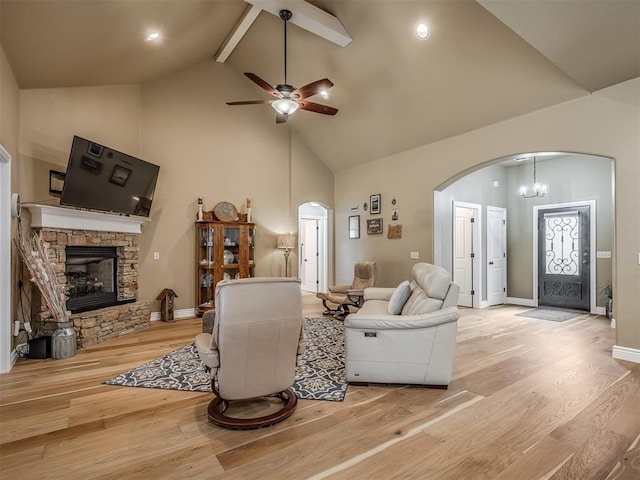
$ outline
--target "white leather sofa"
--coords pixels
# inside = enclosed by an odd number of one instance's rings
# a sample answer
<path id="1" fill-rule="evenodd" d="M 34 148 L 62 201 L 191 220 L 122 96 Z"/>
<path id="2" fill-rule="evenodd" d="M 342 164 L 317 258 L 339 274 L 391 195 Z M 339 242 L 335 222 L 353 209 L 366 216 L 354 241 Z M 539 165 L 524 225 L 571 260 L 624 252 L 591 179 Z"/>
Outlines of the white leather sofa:
<path id="1" fill-rule="evenodd" d="M 348 383 L 386 383 L 415 384 L 446 388 L 451 380 L 452 374 L 459 311 L 456 307 L 459 293 L 459 286 L 451 281 L 451 275 L 441 267 L 425 263 L 419 263 L 413 266 L 411 282 L 404 282 L 398 288 L 367 288 L 364 292 L 364 303 L 358 312 L 347 316 L 345 320 L 346 376 Z M 402 293 L 409 298 L 403 303 Z"/>

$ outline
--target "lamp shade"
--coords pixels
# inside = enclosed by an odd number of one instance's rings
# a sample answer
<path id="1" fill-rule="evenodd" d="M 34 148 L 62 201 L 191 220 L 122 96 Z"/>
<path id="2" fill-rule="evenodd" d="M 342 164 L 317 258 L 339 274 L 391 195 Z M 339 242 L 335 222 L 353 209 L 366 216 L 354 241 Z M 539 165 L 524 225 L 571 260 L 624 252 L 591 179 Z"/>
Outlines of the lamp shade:
<path id="1" fill-rule="evenodd" d="M 296 244 L 296 236 L 293 234 L 282 234 L 277 236 L 277 248 L 282 249 L 291 249 L 295 248 Z"/>
<path id="2" fill-rule="evenodd" d="M 296 101 L 288 98 L 281 98 L 272 102 L 271 105 L 278 113 L 283 114 L 292 114 L 298 109 L 299 105 Z"/>

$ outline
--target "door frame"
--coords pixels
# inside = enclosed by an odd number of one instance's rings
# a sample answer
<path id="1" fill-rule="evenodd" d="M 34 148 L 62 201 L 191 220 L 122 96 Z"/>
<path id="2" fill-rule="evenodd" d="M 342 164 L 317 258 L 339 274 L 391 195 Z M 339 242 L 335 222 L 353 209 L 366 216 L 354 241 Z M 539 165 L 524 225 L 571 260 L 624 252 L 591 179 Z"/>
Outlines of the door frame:
<path id="1" fill-rule="evenodd" d="M 472 308 L 484 308 L 488 306 L 486 301 L 482 299 L 484 289 L 482 280 L 485 273 L 483 256 L 482 225 L 482 205 L 473 203 L 457 201 L 453 201 L 452 215 L 451 219 L 452 223 L 452 244 L 451 259 L 452 271 L 454 270 L 455 262 L 454 254 L 455 252 L 456 230 L 455 221 L 457 207 L 475 210 L 476 213 L 472 235 L 474 257 L 472 262 L 473 268 L 472 278 L 474 294 L 472 298 Z"/>
<path id="2" fill-rule="evenodd" d="M 532 267 L 533 279 L 533 285 L 532 296 L 535 306 L 538 306 L 538 221 L 538 215 L 540 210 L 547 210 L 557 208 L 567 208 L 583 206 L 588 206 L 590 209 L 590 262 L 589 309 L 590 313 L 597 314 L 596 269 L 596 200 L 585 200 L 581 201 L 538 205 L 533 206 L 532 235 L 533 233 L 533 263 Z"/>
<path id="3" fill-rule="evenodd" d="M 328 225 L 329 209 L 322 205 L 320 205 L 326 213 L 324 216 L 307 214 L 298 214 L 298 232 L 301 232 L 301 219 L 318 220 L 319 231 L 318 232 L 318 274 L 319 278 L 318 289 L 319 292 L 324 292 L 328 290 L 328 250 L 329 246 L 328 239 Z M 300 276 L 302 265 L 302 255 L 301 236 L 298 234 L 298 271 Z"/>

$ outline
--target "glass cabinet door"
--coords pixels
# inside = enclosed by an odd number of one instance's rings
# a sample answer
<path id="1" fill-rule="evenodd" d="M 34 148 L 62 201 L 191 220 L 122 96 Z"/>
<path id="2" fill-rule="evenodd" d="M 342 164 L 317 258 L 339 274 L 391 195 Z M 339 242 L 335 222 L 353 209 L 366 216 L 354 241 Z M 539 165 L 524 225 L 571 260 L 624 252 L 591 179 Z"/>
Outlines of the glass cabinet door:
<path id="1" fill-rule="evenodd" d="M 214 255 L 215 229 L 211 226 L 198 226 L 197 245 L 197 258 L 198 262 L 197 277 L 198 286 L 197 295 L 197 305 L 198 309 L 205 310 L 209 308 L 213 308 L 213 297 L 215 289 L 214 266 Z"/>
<path id="2" fill-rule="evenodd" d="M 240 271 L 241 229 L 240 227 L 232 226 L 224 226 L 223 233 L 223 262 L 222 267 L 224 280 L 229 280 L 241 278 Z"/>

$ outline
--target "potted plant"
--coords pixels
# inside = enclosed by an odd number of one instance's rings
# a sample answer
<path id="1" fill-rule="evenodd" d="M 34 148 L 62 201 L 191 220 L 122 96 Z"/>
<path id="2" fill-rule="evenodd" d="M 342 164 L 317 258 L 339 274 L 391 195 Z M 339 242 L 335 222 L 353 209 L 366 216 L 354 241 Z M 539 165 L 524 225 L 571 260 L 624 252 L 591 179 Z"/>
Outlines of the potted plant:
<path id="1" fill-rule="evenodd" d="M 609 282 L 601 289 L 601 294 L 606 298 L 605 309 L 605 313 L 608 319 L 612 319 L 613 315 L 613 293 L 612 286 Z"/>

